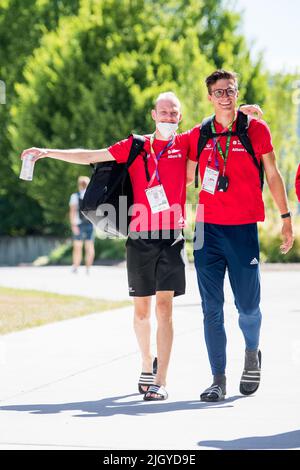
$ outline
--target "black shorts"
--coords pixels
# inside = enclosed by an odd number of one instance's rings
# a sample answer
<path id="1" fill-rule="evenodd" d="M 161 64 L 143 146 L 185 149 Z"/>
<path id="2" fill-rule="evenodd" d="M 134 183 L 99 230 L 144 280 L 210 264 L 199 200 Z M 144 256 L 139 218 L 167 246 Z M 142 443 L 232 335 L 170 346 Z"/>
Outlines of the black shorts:
<path id="1" fill-rule="evenodd" d="M 156 291 L 174 291 L 174 296 L 183 295 L 185 292 L 185 273 L 184 250 L 184 239 L 181 233 L 172 231 L 167 239 L 163 239 L 162 232 L 156 232 L 160 235 L 158 239 L 148 238 L 132 238 L 130 235 L 126 243 L 127 257 L 127 266 L 129 295 L 139 297 L 155 295 Z"/>

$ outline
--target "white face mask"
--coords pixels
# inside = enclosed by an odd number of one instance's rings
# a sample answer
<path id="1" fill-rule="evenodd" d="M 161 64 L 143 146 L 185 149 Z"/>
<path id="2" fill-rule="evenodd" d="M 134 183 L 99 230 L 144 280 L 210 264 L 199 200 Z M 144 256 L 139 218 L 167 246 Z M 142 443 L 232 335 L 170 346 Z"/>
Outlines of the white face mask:
<path id="1" fill-rule="evenodd" d="M 175 134 L 175 133 L 178 128 L 178 124 L 176 123 L 162 122 L 158 122 L 156 125 L 157 129 L 164 138 L 168 139 Z"/>

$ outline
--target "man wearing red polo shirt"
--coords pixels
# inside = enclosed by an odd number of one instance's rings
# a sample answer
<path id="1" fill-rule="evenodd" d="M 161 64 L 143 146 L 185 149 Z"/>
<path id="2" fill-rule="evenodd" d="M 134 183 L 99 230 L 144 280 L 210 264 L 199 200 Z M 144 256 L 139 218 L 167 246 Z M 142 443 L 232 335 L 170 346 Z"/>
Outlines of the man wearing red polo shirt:
<path id="1" fill-rule="evenodd" d="M 199 396 L 202 401 L 218 401 L 224 399 L 226 392 L 226 339 L 223 310 L 224 298 L 223 288 L 225 273 L 228 269 L 229 278 L 239 316 L 239 325 L 244 336 L 246 349 L 244 369 L 240 383 L 240 392 L 246 396 L 255 392 L 259 386 L 261 365 L 261 352 L 259 348 L 259 337 L 261 322 L 260 299 L 259 252 L 257 222 L 265 219 L 259 169 L 259 163 L 263 162 L 266 178 L 271 192 L 282 218 L 282 232 L 283 242 L 280 248 L 283 253 L 287 253 L 293 245 L 292 225 L 284 183 L 277 167 L 269 129 L 265 122 L 251 119 L 249 124 L 248 133 L 255 155 L 251 156 L 235 134 L 237 114 L 236 106 L 238 94 L 237 74 L 218 69 L 206 79 L 209 100 L 213 105 L 215 114 L 209 123 L 212 138 L 208 140 L 200 155 L 199 167 L 202 186 L 199 197 L 199 203 L 204 206 L 204 213 L 199 211 L 196 221 L 196 234 L 204 227 L 204 243 L 202 247 L 195 241 L 194 257 L 203 309 L 205 339 L 214 383 Z M 190 133 L 191 146 L 188 167 L 188 183 L 193 179 L 197 158 L 197 149 L 201 126 L 196 126 Z M 219 134 L 226 131 L 226 135 L 220 137 Z"/>
<path id="2" fill-rule="evenodd" d="M 134 298 L 134 327 L 142 357 L 142 372 L 138 385 L 139 391 L 144 394 L 144 400 L 162 400 L 168 397 L 165 385 L 173 338 L 172 315 L 173 296 L 185 294 L 185 266 L 183 256 L 184 242 L 182 231 L 185 223 L 184 216 L 184 207 L 186 195 L 186 165 L 189 146 L 189 134 L 176 134 L 181 115 L 181 105 L 175 94 L 170 92 L 160 94 L 151 115 L 157 127 L 153 134 L 145 136 L 144 153 L 139 154 L 129 169 L 134 195 L 134 204 L 130 227 L 130 234 L 127 241 L 127 266 L 129 289 L 129 295 Z M 115 160 L 119 163 L 126 162 L 128 158 L 132 141 L 132 136 L 111 146 L 107 149 L 95 150 L 72 149 L 68 150 L 42 149 L 34 148 L 25 150 L 22 154 L 22 159 L 27 153 L 36 154 L 36 159 L 48 157 L 72 163 L 87 164 Z M 152 295 L 156 295 L 157 337 L 158 368 L 155 376 L 155 366 L 150 350 L 150 316 Z"/>
<path id="3" fill-rule="evenodd" d="M 298 199 L 299 203 L 300 201 L 300 164 L 299 164 L 296 176 L 295 185 L 296 192 Z"/>
<path id="4" fill-rule="evenodd" d="M 130 234 L 126 243 L 129 295 L 134 297 L 134 327 L 143 359 L 142 372 L 139 384 L 139 391 L 145 393 L 144 399 L 149 401 L 168 398 L 165 388 L 167 371 L 173 339 L 172 314 L 173 297 L 185 293 L 185 269 L 183 256 L 184 240 L 182 234 L 185 222 L 184 217 L 184 209 L 186 194 L 186 164 L 189 145 L 189 138 L 187 134 L 176 135 L 178 124 L 181 119 L 181 106 L 177 97 L 170 92 L 160 94 L 156 101 L 152 116 L 156 124 L 156 130 L 154 134 L 146 136 L 145 150 L 146 158 L 139 156 L 129 168 L 134 194 L 134 210 L 130 227 Z M 152 374 L 152 357 L 150 353 L 150 315 L 152 295 L 156 295 L 157 343 L 158 368 L 155 380 Z M 109 153 L 120 163 L 127 162 L 132 140 L 130 137 L 108 148 Z M 146 383 L 154 379 L 156 384 L 148 388 Z"/>

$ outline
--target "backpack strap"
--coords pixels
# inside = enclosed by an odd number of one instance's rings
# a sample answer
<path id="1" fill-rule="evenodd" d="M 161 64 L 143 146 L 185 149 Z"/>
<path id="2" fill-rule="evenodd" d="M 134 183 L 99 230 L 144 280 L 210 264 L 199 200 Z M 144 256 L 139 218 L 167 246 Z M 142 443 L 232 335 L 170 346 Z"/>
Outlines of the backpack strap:
<path id="1" fill-rule="evenodd" d="M 146 140 L 144 136 L 139 135 L 135 134 L 131 134 L 133 138 L 131 147 L 128 159 L 125 166 L 127 170 L 132 164 L 137 157 L 142 151 L 144 147 L 145 140 Z"/>
<path id="2" fill-rule="evenodd" d="M 195 188 L 198 188 L 199 184 L 199 162 L 201 154 L 204 148 L 207 143 L 213 136 L 211 128 L 211 123 L 213 119 L 213 115 L 203 120 L 199 129 L 200 135 L 199 135 L 197 151 L 197 163 L 195 171 Z"/>
<path id="3" fill-rule="evenodd" d="M 146 151 L 143 151 L 143 158 L 145 170 L 147 182 L 149 183 L 151 178 L 150 177 L 148 165 L 148 160 Z"/>
<path id="4" fill-rule="evenodd" d="M 249 122 L 248 116 L 240 111 L 238 111 L 237 121 L 236 126 L 236 133 L 240 141 L 246 150 L 251 156 L 254 164 L 259 172 L 260 179 L 261 189 L 263 189 L 264 181 L 264 171 L 262 162 L 259 163 L 257 159 L 250 139 L 248 134 Z"/>

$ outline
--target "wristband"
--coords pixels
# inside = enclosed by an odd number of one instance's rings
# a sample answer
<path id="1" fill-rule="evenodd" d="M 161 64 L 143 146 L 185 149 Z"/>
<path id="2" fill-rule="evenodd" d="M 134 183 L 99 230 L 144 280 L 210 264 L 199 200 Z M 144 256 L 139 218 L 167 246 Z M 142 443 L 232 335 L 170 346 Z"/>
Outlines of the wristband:
<path id="1" fill-rule="evenodd" d="M 281 215 L 282 220 L 283 219 L 288 218 L 290 218 L 292 214 L 290 210 L 289 212 L 282 214 Z"/>

